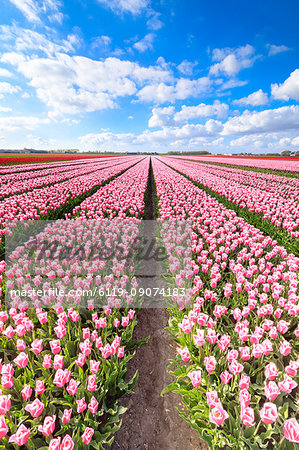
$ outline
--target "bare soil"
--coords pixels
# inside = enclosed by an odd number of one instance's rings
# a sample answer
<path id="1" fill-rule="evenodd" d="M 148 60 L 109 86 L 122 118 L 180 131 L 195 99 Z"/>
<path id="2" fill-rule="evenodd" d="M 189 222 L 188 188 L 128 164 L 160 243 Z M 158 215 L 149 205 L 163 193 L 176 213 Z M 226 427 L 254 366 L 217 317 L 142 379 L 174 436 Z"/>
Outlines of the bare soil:
<path id="1" fill-rule="evenodd" d="M 135 329 L 134 341 L 143 339 L 150 335 L 149 341 L 138 349 L 135 356 L 130 363 L 128 375 L 132 377 L 138 368 L 139 378 L 136 384 L 133 394 L 124 397 L 121 401 L 122 405 L 128 407 L 127 412 L 122 416 L 123 420 L 122 426 L 115 436 L 112 450 L 121 450 L 143 449 L 154 450 L 158 449 L 167 450 L 205 450 L 209 447 L 199 439 L 198 434 L 185 420 L 181 418 L 175 408 L 180 408 L 180 396 L 173 393 L 167 393 L 162 397 L 160 392 L 171 382 L 171 378 L 167 371 L 169 360 L 175 356 L 176 352 L 175 344 L 171 339 L 165 328 L 168 324 L 168 314 L 166 309 L 151 309 L 142 309 L 138 315 L 138 323 Z"/>

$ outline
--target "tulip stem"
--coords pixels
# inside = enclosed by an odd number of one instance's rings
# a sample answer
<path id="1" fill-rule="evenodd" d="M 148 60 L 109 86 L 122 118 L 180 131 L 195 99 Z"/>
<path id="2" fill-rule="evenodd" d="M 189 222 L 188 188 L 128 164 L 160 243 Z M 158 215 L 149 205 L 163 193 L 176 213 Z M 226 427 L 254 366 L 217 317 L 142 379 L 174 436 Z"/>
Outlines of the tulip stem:
<path id="1" fill-rule="evenodd" d="M 285 439 L 285 437 L 283 437 L 279 443 L 278 446 L 279 449 L 281 445 Z"/>
<path id="2" fill-rule="evenodd" d="M 260 420 L 254 433 L 254 436 L 258 434 L 257 433 L 261 424 L 262 421 Z"/>

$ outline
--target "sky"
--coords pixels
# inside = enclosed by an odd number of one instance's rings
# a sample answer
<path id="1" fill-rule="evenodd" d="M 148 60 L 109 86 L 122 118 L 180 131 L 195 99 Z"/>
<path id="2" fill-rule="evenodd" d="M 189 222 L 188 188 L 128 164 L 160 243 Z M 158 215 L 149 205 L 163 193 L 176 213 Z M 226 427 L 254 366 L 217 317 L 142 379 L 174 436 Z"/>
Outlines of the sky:
<path id="1" fill-rule="evenodd" d="M 48 149 L 77 148 L 83 151 L 152 151 L 156 152 L 206 150 L 212 153 L 232 154 L 241 152 L 270 153 L 299 150 L 299 39 L 298 30 L 299 2 L 295 0 L 225 0 L 209 2 L 205 0 L 61 0 L 0 0 L 0 148 L 23 148 Z"/>

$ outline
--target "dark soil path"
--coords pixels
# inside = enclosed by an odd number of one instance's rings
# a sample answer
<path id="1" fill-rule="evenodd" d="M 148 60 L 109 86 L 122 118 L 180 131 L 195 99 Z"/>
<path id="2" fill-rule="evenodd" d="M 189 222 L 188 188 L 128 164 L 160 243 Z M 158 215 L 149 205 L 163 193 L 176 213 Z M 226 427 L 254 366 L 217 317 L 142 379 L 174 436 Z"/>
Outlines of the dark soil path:
<path id="1" fill-rule="evenodd" d="M 166 309 L 142 309 L 138 315 L 138 324 L 135 329 L 135 340 L 143 339 L 150 335 L 148 343 L 141 346 L 138 350 L 129 367 L 129 376 L 133 376 L 137 368 L 139 372 L 139 378 L 134 389 L 134 393 L 123 398 L 121 403 L 129 409 L 123 416 L 122 428 L 116 434 L 112 449 L 135 450 L 143 449 L 152 450 L 205 450 L 209 447 L 199 439 L 198 434 L 190 425 L 179 416 L 175 408 L 180 406 L 180 396 L 170 393 L 161 396 L 161 391 L 171 382 L 171 377 L 166 371 L 168 360 L 175 356 L 176 350 L 175 345 L 164 328 L 168 325 L 168 314 Z"/>
<path id="2" fill-rule="evenodd" d="M 138 322 L 134 332 L 134 342 L 150 336 L 149 341 L 138 349 L 135 356 L 130 363 L 127 377 L 132 377 L 137 369 L 139 373 L 139 378 L 134 389 L 134 394 L 126 396 L 121 400 L 121 404 L 129 409 L 123 416 L 122 428 L 116 433 L 114 442 L 111 450 L 137 450 L 141 449 L 156 450 L 203 450 L 208 448 L 206 444 L 199 439 L 198 434 L 186 421 L 180 417 L 175 408 L 180 408 L 180 396 L 170 393 L 161 396 L 162 391 L 172 380 L 166 369 L 170 361 L 176 354 L 175 344 L 170 337 L 167 330 L 169 316 L 166 308 L 150 308 L 141 310 L 138 314 Z M 154 206 L 154 187 L 151 166 L 146 199 L 145 220 L 154 220 L 155 216 Z"/>

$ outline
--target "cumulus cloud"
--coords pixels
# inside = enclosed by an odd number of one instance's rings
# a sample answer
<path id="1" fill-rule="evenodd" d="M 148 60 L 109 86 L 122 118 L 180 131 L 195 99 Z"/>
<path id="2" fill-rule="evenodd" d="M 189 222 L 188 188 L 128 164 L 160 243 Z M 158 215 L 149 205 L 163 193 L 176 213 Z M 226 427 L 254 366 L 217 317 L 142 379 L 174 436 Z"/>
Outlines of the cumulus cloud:
<path id="1" fill-rule="evenodd" d="M 8 69 L 0 68 L 0 77 L 5 77 L 7 78 L 12 76 L 12 73 L 7 70 Z"/>
<path id="2" fill-rule="evenodd" d="M 234 49 L 232 48 L 214 49 L 212 53 L 212 61 L 219 61 L 212 65 L 209 72 L 212 75 L 216 75 L 222 74 L 229 77 L 237 75 L 242 69 L 248 68 L 252 66 L 256 58 L 254 55 L 255 50 L 253 46 L 246 44 L 248 45 Z"/>
<path id="3" fill-rule="evenodd" d="M 254 92 L 246 97 L 244 97 L 238 100 L 235 100 L 234 103 L 240 105 L 247 105 L 256 106 L 265 105 L 268 101 L 268 95 L 262 91 L 262 89 L 257 90 L 259 91 Z"/>
<path id="4" fill-rule="evenodd" d="M 47 118 L 45 119 L 37 117 L 31 116 L 11 116 L 7 117 L 1 117 L 0 124 L 0 131 L 7 131 L 11 132 L 12 131 L 21 130 L 25 129 L 32 130 L 43 124 L 47 124 L 51 121 Z"/>
<path id="5" fill-rule="evenodd" d="M 267 44 L 268 52 L 268 56 L 272 56 L 282 52 L 285 52 L 291 49 L 284 45 L 275 45 Z"/>
<path id="6" fill-rule="evenodd" d="M 211 80 L 207 77 L 203 77 L 198 79 L 192 80 L 183 78 L 176 80 L 173 84 L 169 85 L 162 82 L 160 83 L 150 84 L 141 89 L 137 94 L 140 101 L 148 102 L 153 103 L 164 103 L 168 102 L 172 103 L 178 100 L 184 100 L 190 97 L 195 97 L 201 94 L 208 92 L 211 87 Z"/>
<path id="7" fill-rule="evenodd" d="M 245 112 L 239 117 L 229 118 L 224 122 L 210 118 L 204 123 L 185 124 L 180 126 L 173 120 L 174 106 L 163 108 L 154 108 L 148 125 L 153 128 L 160 127 L 160 129 L 154 130 L 146 129 L 141 134 L 125 133 L 115 133 L 108 131 L 81 136 L 80 141 L 85 148 L 95 148 L 100 150 L 114 149 L 133 150 L 141 147 L 148 150 L 168 151 L 170 148 L 182 150 L 193 149 L 203 149 L 208 148 L 213 151 L 229 152 L 232 148 L 242 147 L 243 151 L 257 152 L 262 151 L 279 151 L 288 147 L 294 148 L 298 146 L 299 140 L 297 129 L 299 124 L 299 106 L 284 107 L 273 110 L 266 110 L 262 112 Z"/>
<path id="8" fill-rule="evenodd" d="M 131 13 L 133 15 L 137 15 L 147 8 L 148 4 L 148 0 L 98 0 L 99 3 L 105 6 L 110 9 L 117 14 L 127 13 Z"/>
<path id="9" fill-rule="evenodd" d="M 175 114 L 174 117 L 175 122 L 180 123 L 192 119 L 202 117 L 208 117 L 215 116 L 220 119 L 222 119 L 226 117 L 228 113 L 229 107 L 226 103 L 222 103 L 218 100 L 215 100 L 213 104 L 211 105 L 203 103 L 195 106 L 189 106 L 183 105 L 180 111 Z"/>
<path id="10" fill-rule="evenodd" d="M 195 61 L 196 62 L 192 62 L 185 60 L 183 60 L 177 67 L 178 70 L 183 74 L 189 76 L 193 74 L 193 70 L 196 65 L 198 65 L 199 64 Z"/>
<path id="11" fill-rule="evenodd" d="M 17 93 L 20 89 L 20 87 L 18 86 L 14 86 L 7 82 L 0 82 L 0 92 L 1 94 L 5 93 L 12 94 Z"/>
<path id="12" fill-rule="evenodd" d="M 270 109 L 259 112 L 250 112 L 247 110 L 239 116 L 230 118 L 228 120 L 224 125 L 222 134 L 224 135 L 245 134 L 243 133 L 249 134 L 281 130 L 290 130 L 298 128 L 299 124 L 299 106 L 294 105 L 274 109 Z"/>
<path id="13" fill-rule="evenodd" d="M 299 69 L 295 69 L 290 75 L 283 83 L 279 84 L 271 84 L 271 93 L 273 98 L 287 101 L 291 99 L 293 99 L 299 101 Z"/>
<path id="14" fill-rule="evenodd" d="M 148 126 L 151 128 L 157 127 L 161 127 L 173 124 L 173 120 L 169 117 L 174 113 L 175 109 L 173 105 L 168 107 L 162 108 L 153 108 L 151 118 L 149 119 Z"/>
<path id="15" fill-rule="evenodd" d="M 167 82 L 172 80 L 172 73 L 157 66 L 143 67 L 136 63 L 111 57 L 99 61 L 79 56 L 72 56 L 62 53 L 56 54 L 55 58 L 25 58 L 13 52 L 2 56 L 2 61 L 15 65 L 17 70 L 29 80 L 29 84 L 36 89 L 37 97 L 50 108 L 52 117 L 62 114 L 75 114 L 83 112 L 88 112 L 116 107 L 116 98 L 135 95 L 139 88 L 149 83 Z"/>
<path id="16" fill-rule="evenodd" d="M 155 34 L 151 33 L 148 33 L 140 40 L 134 43 L 133 46 L 135 49 L 141 52 L 144 52 L 148 50 L 153 50 L 153 42 L 155 38 Z"/>

